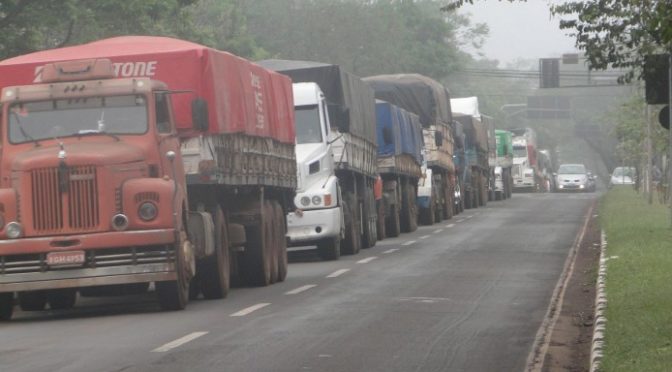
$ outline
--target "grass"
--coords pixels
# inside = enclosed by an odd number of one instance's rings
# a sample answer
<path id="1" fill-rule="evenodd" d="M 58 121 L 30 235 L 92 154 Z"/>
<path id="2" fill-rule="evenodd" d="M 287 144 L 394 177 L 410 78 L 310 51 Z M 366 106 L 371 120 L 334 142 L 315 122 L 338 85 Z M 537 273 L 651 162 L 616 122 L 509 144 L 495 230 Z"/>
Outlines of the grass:
<path id="1" fill-rule="evenodd" d="M 672 371 L 672 230 L 670 226 L 670 212 L 668 208 L 657 203 L 649 205 L 644 198 L 629 187 L 618 187 L 609 191 L 602 201 L 600 211 L 601 224 L 607 235 L 607 257 L 611 257 L 608 262 L 606 289 L 608 301 L 606 314 L 607 320 L 603 366 L 603 371 Z"/>

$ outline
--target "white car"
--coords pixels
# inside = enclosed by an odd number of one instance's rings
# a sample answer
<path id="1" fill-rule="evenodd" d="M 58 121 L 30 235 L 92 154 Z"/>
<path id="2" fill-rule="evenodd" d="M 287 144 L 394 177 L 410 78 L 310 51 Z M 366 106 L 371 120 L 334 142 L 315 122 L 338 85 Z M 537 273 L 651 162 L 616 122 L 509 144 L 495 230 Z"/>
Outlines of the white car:
<path id="1" fill-rule="evenodd" d="M 567 191 L 591 191 L 589 175 L 585 165 L 581 164 L 563 164 L 560 165 L 556 174 L 556 191 L 560 192 Z"/>
<path id="2" fill-rule="evenodd" d="M 613 172 L 611 176 L 609 184 L 610 186 L 619 185 L 634 185 L 636 181 L 636 169 L 633 167 L 616 167 Z"/>

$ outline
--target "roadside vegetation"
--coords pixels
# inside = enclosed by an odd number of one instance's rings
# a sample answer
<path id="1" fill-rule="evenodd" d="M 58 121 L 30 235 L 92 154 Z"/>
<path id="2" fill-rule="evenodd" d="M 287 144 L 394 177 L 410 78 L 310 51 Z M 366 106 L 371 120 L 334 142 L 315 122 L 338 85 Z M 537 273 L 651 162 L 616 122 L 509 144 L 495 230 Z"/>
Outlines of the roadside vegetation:
<path id="1" fill-rule="evenodd" d="M 607 327 L 605 337 L 605 355 L 603 361 L 603 371 L 669 371 L 672 361 L 672 283 L 670 276 L 672 265 L 672 232 L 668 207 L 660 204 L 649 205 L 644 198 L 630 187 L 623 186 L 612 189 L 606 195 L 601 203 L 600 219 L 607 236 L 607 249 L 608 265 L 606 289 L 608 298 L 607 313 Z"/>

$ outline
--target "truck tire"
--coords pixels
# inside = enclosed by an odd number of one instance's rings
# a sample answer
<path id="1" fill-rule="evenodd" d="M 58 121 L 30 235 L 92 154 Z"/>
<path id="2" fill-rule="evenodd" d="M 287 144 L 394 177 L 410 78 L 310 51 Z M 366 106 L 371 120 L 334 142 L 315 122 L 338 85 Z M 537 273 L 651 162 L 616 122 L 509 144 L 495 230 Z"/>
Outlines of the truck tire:
<path id="1" fill-rule="evenodd" d="M 360 230 L 361 223 L 359 213 L 358 203 L 353 194 L 346 194 L 344 204 L 346 219 L 345 239 L 342 243 L 341 248 L 341 254 L 353 255 L 359 253 L 361 246 L 361 242 L 362 242 Z"/>
<path id="2" fill-rule="evenodd" d="M 273 215 L 272 208 L 269 212 L 268 203 L 264 202 L 261 208 L 260 225 L 248 228 L 251 230 L 248 235 L 248 240 L 243 257 L 244 267 L 244 273 L 247 284 L 254 286 L 268 286 L 271 282 L 272 270 L 271 265 L 273 261 L 272 254 L 273 254 L 272 239 L 272 217 Z"/>
<path id="3" fill-rule="evenodd" d="M 384 204 L 382 200 L 376 202 L 377 204 L 377 213 L 378 217 L 377 222 L 377 231 L 378 241 L 383 240 L 387 237 L 386 232 L 386 223 L 384 209 Z"/>
<path id="4" fill-rule="evenodd" d="M 47 293 L 47 299 L 51 310 L 64 310 L 73 308 L 76 302 L 77 298 L 77 289 L 71 288 L 67 288 L 65 289 L 49 290 Z"/>
<path id="5" fill-rule="evenodd" d="M 495 191 L 495 201 L 501 201 L 503 198 L 503 192 L 501 191 Z"/>
<path id="6" fill-rule="evenodd" d="M 444 218 L 444 214 L 443 205 L 441 205 L 437 208 L 435 208 L 435 222 L 440 223 Z"/>
<path id="7" fill-rule="evenodd" d="M 433 225 L 435 221 L 434 202 L 430 200 L 429 207 L 427 208 L 421 208 L 419 212 L 419 219 L 421 224 L 429 226 Z"/>
<path id="8" fill-rule="evenodd" d="M 453 218 L 454 212 L 454 195 L 453 188 L 451 187 L 446 186 L 446 192 L 444 208 L 443 214 L 444 214 L 445 219 L 449 220 Z"/>
<path id="9" fill-rule="evenodd" d="M 7 293 L 0 293 L 0 321 L 7 321 L 11 320 L 13 314 L 14 304 L 14 294 L 11 292 Z"/>
<path id="10" fill-rule="evenodd" d="M 399 237 L 401 229 L 400 223 L 399 208 L 397 204 L 395 204 L 390 206 L 390 216 L 387 217 L 386 222 L 386 232 L 387 236 L 392 237 Z"/>
<path id="11" fill-rule="evenodd" d="M 276 250 L 278 270 L 277 281 L 282 283 L 286 278 L 288 270 L 288 263 L 287 246 L 286 229 L 285 214 L 281 205 L 277 201 L 273 201 L 273 206 L 275 213 L 275 226 L 277 231 L 275 245 L 276 243 Z"/>
<path id="12" fill-rule="evenodd" d="M 190 279 L 186 261 L 182 246 L 185 242 L 181 241 L 174 244 L 175 248 L 176 266 L 177 280 L 171 281 L 155 282 L 156 292 L 160 307 L 164 310 L 168 310 L 172 311 L 184 309 L 188 303 L 189 297 Z"/>
<path id="13" fill-rule="evenodd" d="M 41 290 L 37 291 L 18 292 L 18 297 L 19 307 L 24 311 L 41 311 L 45 310 L 47 302 L 47 295 L 46 291 Z"/>
<path id="14" fill-rule="evenodd" d="M 370 248 L 376 245 L 377 238 L 376 224 L 372 221 L 376 214 L 371 203 L 373 199 L 373 191 L 370 187 L 366 187 L 362 207 L 362 220 L 363 224 L 362 243 L 362 248 Z"/>
<path id="15" fill-rule="evenodd" d="M 318 255 L 324 260 L 337 260 L 340 258 L 341 250 L 341 241 L 340 236 L 338 237 L 325 239 L 319 242 L 317 246 L 318 248 Z"/>
<path id="16" fill-rule="evenodd" d="M 215 250 L 214 254 L 201 260 L 197 274 L 200 280 L 201 290 L 205 299 L 218 299 L 225 298 L 228 294 L 230 286 L 230 250 L 228 236 L 228 227 L 226 218 L 220 206 L 217 206 L 209 212 L 212 214 L 215 230 Z"/>
<path id="17" fill-rule="evenodd" d="M 415 189 L 412 185 L 408 185 L 405 189 L 403 194 L 402 205 L 402 211 L 401 231 L 406 232 L 412 232 L 417 230 L 417 220 L 418 218 L 417 205 L 415 201 Z"/>

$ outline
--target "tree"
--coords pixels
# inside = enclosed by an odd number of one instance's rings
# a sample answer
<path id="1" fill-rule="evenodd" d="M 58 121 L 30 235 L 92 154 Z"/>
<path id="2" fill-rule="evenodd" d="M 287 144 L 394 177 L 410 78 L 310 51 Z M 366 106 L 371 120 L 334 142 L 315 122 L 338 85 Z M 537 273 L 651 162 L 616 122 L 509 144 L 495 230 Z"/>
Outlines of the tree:
<path id="1" fill-rule="evenodd" d="M 551 12 L 561 17 L 560 28 L 571 31 L 576 40 L 577 48 L 584 50 L 590 69 L 626 68 L 631 71 L 621 79 L 628 81 L 637 75 L 645 57 L 651 54 L 671 51 L 672 42 L 672 8 L 668 0 L 574 0 L 551 6 Z M 474 0 L 453 0 L 441 10 L 451 11 L 468 3 L 472 4 Z M 526 0 L 506 0 L 512 2 Z"/>
<path id="2" fill-rule="evenodd" d="M 183 9 L 196 1 L 194 0 L 83 0 L 0 0 L 0 59 L 38 50 L 85 42 L 105 37 L 129 34 L 176 35 L 182 26 L 180 14 Z"/>

